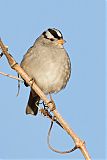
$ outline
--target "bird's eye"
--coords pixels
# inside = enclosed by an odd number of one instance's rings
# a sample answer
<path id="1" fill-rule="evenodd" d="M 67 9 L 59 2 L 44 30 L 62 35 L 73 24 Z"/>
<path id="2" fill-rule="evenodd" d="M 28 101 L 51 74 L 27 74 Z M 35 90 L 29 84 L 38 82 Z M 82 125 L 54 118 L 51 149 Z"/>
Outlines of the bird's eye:
<path id="1" fill-rule="evenodd" d="M 54 39 L 52 38 L 49 39 L 52 41 L 54 41 Z"/>

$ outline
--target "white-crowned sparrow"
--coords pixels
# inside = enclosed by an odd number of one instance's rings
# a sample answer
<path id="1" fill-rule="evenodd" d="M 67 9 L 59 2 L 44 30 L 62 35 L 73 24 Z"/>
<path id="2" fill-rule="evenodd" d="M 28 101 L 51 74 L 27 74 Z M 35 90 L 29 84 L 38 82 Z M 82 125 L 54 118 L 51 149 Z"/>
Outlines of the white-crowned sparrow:
<path id="1" fill-rule="evenodd" d="M 58 92 L 59 91 L 65 87 L 70 77 L 71 69 L 71 65 L 69 57 L 66 51 L 63 46 L 64 42 L 62 33 L 57 29 L 53 28 L 49 28 L 49 29 L 45 31 L 38 37 L 33 45 L 27 52 L 24 56 L 22 62 L 21 61 L 21 66 L 24 70 L 36 83 L 45 94 L 54 93 Z M 38 109 L 35 104 L 40 101 L 40 97 L 31 89 L 29 100 L 26 109 L 26 114 L 29 114 L 36 115 L 38 111 Z"/>

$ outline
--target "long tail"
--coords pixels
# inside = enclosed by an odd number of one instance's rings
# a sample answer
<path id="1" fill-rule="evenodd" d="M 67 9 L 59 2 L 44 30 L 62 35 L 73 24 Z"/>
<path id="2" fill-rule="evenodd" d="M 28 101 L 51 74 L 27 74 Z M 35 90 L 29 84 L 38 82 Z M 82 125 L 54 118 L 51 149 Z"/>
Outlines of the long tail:
<path id="1" fill-rule="evenodd" d="M 26 114 L 31 114 L 36 116 L 38 112 L 38 107 L 35 105 L 39 103 L 40 99 L 40 97 L 32 90 L 31 89 L 30 94 L 28 102 L 26 109 Z"/>

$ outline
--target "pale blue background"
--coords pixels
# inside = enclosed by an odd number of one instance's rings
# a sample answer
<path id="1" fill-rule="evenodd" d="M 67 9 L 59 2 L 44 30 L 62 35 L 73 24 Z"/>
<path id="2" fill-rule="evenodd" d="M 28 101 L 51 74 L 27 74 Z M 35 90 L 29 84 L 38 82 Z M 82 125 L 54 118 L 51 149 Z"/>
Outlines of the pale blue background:
<path id="1" fill-rule="evenodd" d="M 103 0 L 45 0 L 46 1 L 40 0 L 0 0 L 0 36 L 5 44 L 9 46 L 9 50 L 18 63 L 20 62 L 24 54 L 42 32 L 49 27 L 55 27 L 61 30 L 67 43 L 65 45 L 72 62 L 72 75 L 66 89 L 54 96 L 57 107 L 58 110 L 65 119 L 78 135 L 82 139 L 86 141 L 87 147 L 88 150 L 93 159 L 105 159 L 105 38 L 105 30 L 104 25 L 105 18 L 104 14 L 105 10 L 105 5 Z M 26 88 L 22 83 L 19 97 L 16 97 L 17 89 L 17 81 L 0 75 L 0 158 L 3 159 L 30 159 L 34 158 L 49 159 L 61 158 L 68 159 L 79 159 L 84 158 L 79 150 L 66 155 L 60 155 L 49 150 L 46 141 L 47 135 L 47 131 L 49 127 L 49 120 L 46 119 L 39 114 L 35 117 L 25 115 L 25 109 L 29 93 L 29 88 Z M 52 135 L 52 145 L 59 149 L 63 150 L 71 148 L 73 145 L 68 135 L 55 125 Z M 0 62 L 0 70 L 13 75 L 17 75 L 10 68 L 4 55 Z"/>

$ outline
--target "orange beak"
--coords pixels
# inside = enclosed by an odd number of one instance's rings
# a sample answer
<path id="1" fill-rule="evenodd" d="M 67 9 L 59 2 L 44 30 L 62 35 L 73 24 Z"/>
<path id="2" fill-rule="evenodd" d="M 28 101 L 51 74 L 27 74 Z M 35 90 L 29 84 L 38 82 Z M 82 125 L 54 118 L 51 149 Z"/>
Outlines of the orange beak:
<path id="1" fill-rule="evenodd" d="M 58 39 L 58 44 L 62 44 L 62 46 L 65 42 L 65 40 L 61 39 L 59 41 Z"/>

